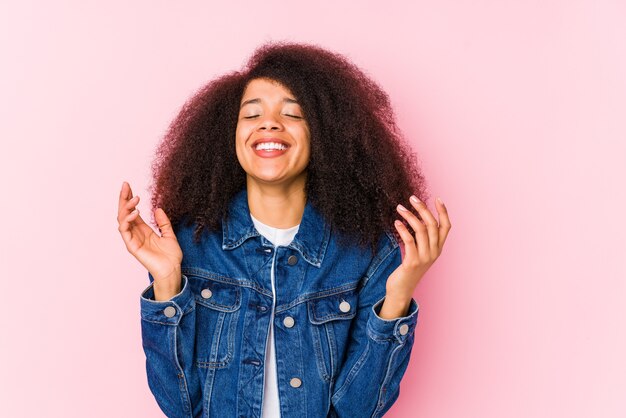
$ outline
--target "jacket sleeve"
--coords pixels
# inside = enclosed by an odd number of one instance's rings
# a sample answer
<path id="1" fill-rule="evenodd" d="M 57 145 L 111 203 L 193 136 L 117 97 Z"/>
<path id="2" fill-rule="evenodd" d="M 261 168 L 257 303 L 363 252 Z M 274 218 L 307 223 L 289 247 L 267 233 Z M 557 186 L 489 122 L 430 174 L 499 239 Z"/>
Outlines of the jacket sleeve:
<path id="1" fill-rule="evenodd" d="M 330 417 L 380 417 L 389 410 L 398 397 L 400 383 L 408 364 L 414 340 L 414 332 L 417 321 L 419 305 L 412 297 L 407 316 L 388 320 L 381 318 L 378 314 L 385 298 L 387 277 L 402 263 L 401 249 L 395 240 L 388 240 L 387 245 L 373 260 L 364 279 L 365 283 L 360 287 L 357 315 L 354 322 L 346 358 L 337 375 L 331 400 Z"/>
<path id="2" fill-rule="evenodd" d="M 202 412 L 202 389 L 197 372 L 193 364 L 195 333 L 195 302 L 186 275 L 182 275 L 182 291 L 167 301 L 154 301 L 153 278 L 149 272 L 150 285 L 142 292 L 140 299 L 142 343 L 146 359 L 146 366 L 148 385 L 162 411 L 170 418 L 191 418 L 200 417 Z"/>

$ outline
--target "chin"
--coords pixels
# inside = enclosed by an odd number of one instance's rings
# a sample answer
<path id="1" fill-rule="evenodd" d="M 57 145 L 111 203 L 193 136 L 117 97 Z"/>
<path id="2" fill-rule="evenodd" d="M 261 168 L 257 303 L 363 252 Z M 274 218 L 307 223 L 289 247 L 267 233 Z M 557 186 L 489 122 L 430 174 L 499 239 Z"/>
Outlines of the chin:
<path id="1" fill-rule="evenodd" d="M 262 174 L 257 174 L 259 173 L 255 174 L 249 175 L 249 180 L 266 183 L 275 183 L 280 182 L 285 180 L 284 177 L 278 176 L 280 175 Z"/>

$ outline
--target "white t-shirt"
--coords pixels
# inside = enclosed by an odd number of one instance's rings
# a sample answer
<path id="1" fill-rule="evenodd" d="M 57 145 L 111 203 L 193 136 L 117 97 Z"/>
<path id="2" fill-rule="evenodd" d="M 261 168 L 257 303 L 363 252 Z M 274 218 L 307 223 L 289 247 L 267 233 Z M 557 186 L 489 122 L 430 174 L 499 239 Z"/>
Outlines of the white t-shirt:
<path id="1" fill-rule="evenodd" d="M 269 341 L 267 345 L 265 367 L 265 372 L 264 393 L 262 405 L 262 418 L 281 418 L 280 412 L 275 354 L 273 330 L 275 299 L 274 295 L 270 323 L 270 328 L 268 337 Z M 292 241 L 299 228 L 299 224 L 293 227 L 284 229 L 272 227 L 261 222 L 250 214 L 256 229 L 268 240 L 275 246 L 286 246 Z M 275 258 L 272 259 L 271 276 L 272 292 L 275 296 L 275 289 L 274 266 Z"/>

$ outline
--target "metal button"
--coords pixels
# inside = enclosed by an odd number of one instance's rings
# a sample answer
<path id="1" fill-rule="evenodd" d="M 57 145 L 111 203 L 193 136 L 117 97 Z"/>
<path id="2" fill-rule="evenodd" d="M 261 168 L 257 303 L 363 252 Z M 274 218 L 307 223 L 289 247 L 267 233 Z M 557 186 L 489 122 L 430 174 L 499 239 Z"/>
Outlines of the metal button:
<path id="1" fill-rule="evenodd" d="M 290 255 L 288 259 L 288 264 L 290 265 L 294 265 L 296 264 L 298 260 L 296 256 L 294 255 Z"/>
<path id="2" fill-rule="evenodd" d="M 349 312 L 351 308 L 350 304 L 346 301 L 342 301 L 339 306 L 339 309 L 343 312 Z"/>
<path id="3" fill-rule="evenodd" d="M 212 291 L 210 289 L 206 288 L 201 291 L 201 296 L 205 299 L 211 298 L 212 296 Z"/>
<path id="4" fill-rule="evenodd" d="M 176 308 L 172 306 L 168 306 L 163 311 L 165 316 L 169 318 L 173 317 L 176 313 Z"/>
<path id="5" fill-rule="evenodd" d="M 404 324 L 399 327 L 399 331 L 401 335 L 406 335 L 408 333 L 409 327 L 407 324 Z"/>
<path id="6" fill-rule="evenodd" d="M 293 327 L 295 323 L 294 318 L 290 316 L 286 316 L 283 321 L 283 323 L 285 326 L 285 327 L 289 328 Z"/>
<path id="7" fill-rule="evenodd" d="M 290 385 L 295 388 L 297 388 L 301 386 L 302 385 L 302 381 L 298 378 L 295 378 L 295 377 L 290 380 Z"/>

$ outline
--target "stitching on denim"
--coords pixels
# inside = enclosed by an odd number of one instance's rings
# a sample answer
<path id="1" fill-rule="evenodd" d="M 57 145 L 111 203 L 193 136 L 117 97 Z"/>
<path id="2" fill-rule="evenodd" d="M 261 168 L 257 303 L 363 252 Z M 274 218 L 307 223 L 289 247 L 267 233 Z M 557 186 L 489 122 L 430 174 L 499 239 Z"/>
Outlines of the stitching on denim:
<path id="1" fill-rule="evenodd" d="M 371 327 L 369 320 L 368 321 L 366 328 L 367 335 L 374 341 L 378 343 L 395 342 L 399 342 L 394 333 L 390 336 L 382 336 L 373 329 Z"/>
<path id="2" fill-rule="evenodd" d="M 335 358 L 336 348 L 336 342 L 334 330 L 334 326 L 332 322 L 327 323 L 323 323 L 326 331 L 327 340 L 329 345 L 330 363 L 330 374 L 333 378 L 336 374 Z"/>
<path id="3" fill-rule="evenodd" d="M 242 235 L 238 240 L 234 241 L 229 241 L 222 245 L 222 249 L 226 249 L 231 250 L 236 248 L 248 239 L 252 237 L 259 236 L 260 234 L 253 225 L 247 230 L 247 232 Z M 224 238 L 229 235 L 228 222 L 223 222 L 224 232 L 223 236 Z"/>
<path id="4" fill-rule="evenodd" d="M 163 325 L 174 326 L 174 327 L 178 325 L 178 322 L 165 322 L 156 320 L 152 320 L 145 317 L 142 317 L 141 320 L 142 320 L 149 323 Z"/>
<path id="5" fill-rule="evenodd" d="M 316 322 L 311 321 L 312 323 L 319 324 L 325 323 L 330 321 L 331 320 L 337 320 L 352 319 L 356 314 L 356 310 L 352 311 L 354 312 L 348 313 L 341 313 L 329 314 L 318 318 L 314 318 Z"/>
<path id="6" fill-rule="evenodd" d="M 241 305 L 241 289 L 235 289 L 235 301 L 233 305 L 226 305 L 220 304 L 216 302 L 204 300 L 201 295 L 194 295 L 195 302 L 199 304 L 206 307 L 223 312 L 233 312 L 239 309 Z"/>
<path id="7" fill-rule="evenodd" d="M 385 249 L 389 248 L 389 251 L 385 252 L 381 257 L 381 252 L 378 253 L 369 268 L 365 275 L 361 289 L 365 288 L 370 278 L 376 274 L 379 268 L 388 257 L 393 254 L 395 249 L 399 247 L 398 245 L 393 245 L 393 240 L 390 248 L 388 245 L 383 248 Z"/>
<path id="8" fill-rule="evenodd" d="M 216 327 L 212 341 L 209 358 L 214 357 L 215 360 L 204 361 L 200 360 L 196 360 L 197 367 L 212 369 L 220 369 L 228 366 L 234 356 L 234 348 L 236 329 L 240 311 L 236 311 L 233 313 L 227 313 L 219 311 L 224 317 L 221 322 L 221 326 L 217 338 L 215 336 L 218 332 Z M 226 353 L 224 357 L 218 360 L 221 342 L 224 335 L 226 331 Z"/>
<path id="9" fill-rule="evenodd" d="M 326 381 L 330 380 L 329 374 L 327 373 L 325 361 L 321 344 L 321 337 L 320 333 L 319 326 L 313 326 L 312 329 L 313 335 L 313 339 L 314 351 L 316 355 L 316 361 L 319 374 L 322 379 Z"/>
<path id="10" fill-rule="evenodd" d="M 266 296 L 272 296 L 271 292 L 268 293 L 264 288 L 257 286 L 255 282 L 250 281 L 246 279 L 237 279 L 224 276 L 196 267 L 183 267 L 181 270 L 188 276 L 195 276 L 203 280 L 210 279 L 222 283 L 230 284 L 241 287 L 250 288 Z M 287 304 L 280 305 L 275 308 L 275 313 L 280 313 L 297 305 L 308 301 L 314 299 L 341 293 L 345 291 L 353 290 L 357 288 L 363 279 L 359 278 L 358 280 L 347 283 L 337 287 L 309 294 L 301 295 L 293 301 Z M 193 295 L 197 302 L 203 302 L 198 298 Z"/>
<path id="11" fill-rule="evenodd" d="M 356 376 L 362 367 L 369 353 L 370 347 L 369 342 L 368 342 L 364 351 L 358 359 L 350 370 L 346 379 L 344 383 L 331 398 L 335 405 L 345 394 L 349 386 Z"/>
<path id="12" fill-rule="evenodd" d="M 378 416 L 378 414 L 384 407 L 386 403 L 382 398 L 383 396 L 383 389 L 387 384 L 392 375 L 391 371 L 393 362 L 396 355 L 406 344 L 402 343 L 397 346 L 391 353 L 389 359 L 387 363 L 386 373 L 380 388 L 375 410 L 373 416 L 374 417 Z"/>
<path id="13" fill-rule="evenodd" d="M 170 350 L 173 351 L 173 356 L 175 364 L 177 370 L 177 374 L 179 382 L 179 393 L 184 411 L 191 414 L 191 409 L 190 398 L 187 390 L 187 386 L 185 374 L 178 357 L 178 328 L 177 327 L 169 331 L 173 334 L 170 340 Z"/>
<path id="14" fill-rule="evenodd" d="M 254 282 L 245 278 L 234 278 L 225 276 L 197 267 L 182 267 L 180 270 L 189 276 L 194 276 L 203 280 L 211 280 L 222 283 L 230 284 L 241 287 L 250 288 L 258 292 L 267 296 L 271 296 L 271 291 L 268 292 L 266 289 L 259 286 Z"/>
<path id="15" fill-rule="evenodd" d="M 305 260 L 310 264 L 316 267 L 321 267 L 321 261 L 316 257 L 311 255 L 307 252 L 305 247 L 295 240 L 286 246 L 289 248 L 297 250 Z"/>
<path id="16" fill-rule="evenodd" d="M 313 300 L 309 300 L 307 304 L 307 310 L 309 321 L 313 324 L 318 325 L 322 324 L 331 320 L 342 320 L 351 319 L 355 317 L 358 309 L 353 309 L 351 312 L 345 313 L 338 312 L 329 314 L 321 317 L 316 317 L 314 305 L 319 301 Z M 356 305 L 356 301 L 352 299 L 356 299 L 356 295 L 352 294 L 348 297 L 344 298 L 352 301 L 354 305 Z"/>
<path id="17" fill-rule="evenodd" d="M 348 292 L 357 288 L 360 280 L 358 280 L 333 288 L 313 293 L 301 295 L 293 301 L 289 303 L 278 306 L 275 310 L 276 313 L 280 313 L 284 311 L 292 308 L 302 303 L 312 300 L 343 293 Z"/>

